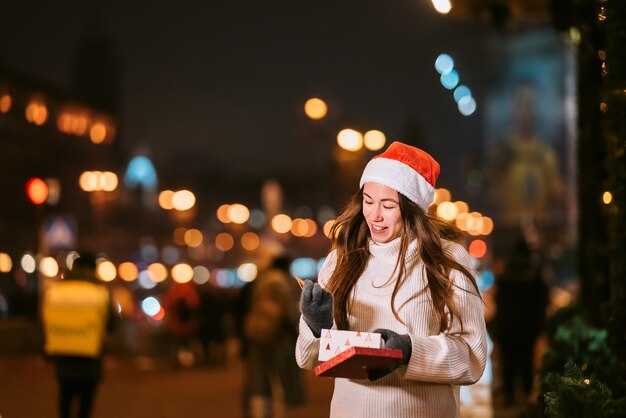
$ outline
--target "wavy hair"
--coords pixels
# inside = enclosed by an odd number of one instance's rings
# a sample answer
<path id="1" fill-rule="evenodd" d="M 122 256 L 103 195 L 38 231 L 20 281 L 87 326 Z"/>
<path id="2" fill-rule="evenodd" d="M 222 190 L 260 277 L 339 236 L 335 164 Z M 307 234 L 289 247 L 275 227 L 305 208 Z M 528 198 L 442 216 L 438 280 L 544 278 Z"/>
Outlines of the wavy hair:
<path id="1" fill-rule="evenodd" d="M 424 264 L 429 286 L 411 297 L 411 300 L 423 292 L 429 290 L 435 312 L 439 319 L 439 332 L 449 331 L 454 317 L 459 318 L 461 325 L 461 333 L 463 333 L 463 326 L 458 309 L 455 305 L 453 283 L 451 276 L 452 270 L 456 270 L 465 275 L 472 284 L 477 295 L 481 296 L 476 281 L 469 270 L 446 253 L 442 247 L 441 238 L 458 241 L 458 233 L 450 226 L 437 218 L 430 216 L 402 194 L 398 193 L 400 210 L 403 226 L 400 236 L 400 251 L 393 271 L 389 278 L 390 282 L 398 272 L 391 299 L 391 308 L 395 317 L 403 323 L 395 306 L 395 299 L 401 286 L 407 279 L 406 274 L 409 243 L 414 239 L 418 239 L 417 252 Z M 363 204 L 363 187 L 351 199 L 331 229 L 332 248 L 337 252 L 337 263 L 335 269 L 328 282 L 327 288 L 334 296 L 334 319 L 339 329 L 345 330 L 349 328 L 348 314 L 350 310 L 350 295 L 359 278 L 365 270 L 370 253 L 368 246 L 370 235 L 368 226 L 362 212 Z M 417 261 L 417 257 L 409 257 Z"/>

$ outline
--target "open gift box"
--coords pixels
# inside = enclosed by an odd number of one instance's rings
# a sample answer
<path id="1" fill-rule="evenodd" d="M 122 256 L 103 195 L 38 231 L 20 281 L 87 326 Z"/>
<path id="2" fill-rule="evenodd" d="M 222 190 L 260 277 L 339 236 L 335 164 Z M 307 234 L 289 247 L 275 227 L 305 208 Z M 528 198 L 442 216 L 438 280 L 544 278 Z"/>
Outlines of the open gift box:
<path id="1" fill-rule="evenodd" d="M 322 329 L 318 358 L 322 363 L 314 369 L 316 376 L 337 377 L 356 379 L 367 379 L 370 370 L 385 368 L 402 361 L 402 350 L 383 348 L 381 334 L 365 332 Z"/>

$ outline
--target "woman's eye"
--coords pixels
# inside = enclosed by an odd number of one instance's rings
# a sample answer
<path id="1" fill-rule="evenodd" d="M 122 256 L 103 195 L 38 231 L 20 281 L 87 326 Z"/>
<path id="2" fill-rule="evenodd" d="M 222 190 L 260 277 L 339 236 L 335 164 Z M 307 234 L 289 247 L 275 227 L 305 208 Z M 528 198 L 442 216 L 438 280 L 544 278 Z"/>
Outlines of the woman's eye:
<path id="1" fill-rule="evenodd" d="M 395 206 L 383 206 L 384 209 L 390 210 L 395 208 Z"/>
<path id="2" fill-rule="evenodd" d="M 364 203 L 368 205 L 374 204 L 373 203 L 373 202 L 365 200 Z"/>

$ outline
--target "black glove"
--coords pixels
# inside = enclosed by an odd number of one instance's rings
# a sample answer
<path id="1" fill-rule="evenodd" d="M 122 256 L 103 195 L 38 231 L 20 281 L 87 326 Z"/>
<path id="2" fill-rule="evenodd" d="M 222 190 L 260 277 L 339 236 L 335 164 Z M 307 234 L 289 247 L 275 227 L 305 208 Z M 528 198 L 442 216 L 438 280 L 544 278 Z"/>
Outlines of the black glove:
<path id="1" fill-rule="evenodd" d="M 412 351 L 412 343 L 410 338 L 407 334 L 401 335 L 393 331 L 386 329 L 376 329 L 373 333 L 380 333 L 384 342 L 384 348 L 399 349 L 402 351 L 403 356 L 402 360 L 387 368 L 379 369 L 375 369 L 369 372 L 368 379 L 372 381 L 379 379 L 391 373 L 401 366 L 409 362 Z"/>
<path id="2" fill-rule="evenodd" d="M 300 309 L 304 320 L 316 337 L 320 337 L 322 328 L 329 329 L 333 326 L 333 301 L 332 294 L 323 289 L 320 285 L 309 280 L 305 280 L 300 299 Z"/>

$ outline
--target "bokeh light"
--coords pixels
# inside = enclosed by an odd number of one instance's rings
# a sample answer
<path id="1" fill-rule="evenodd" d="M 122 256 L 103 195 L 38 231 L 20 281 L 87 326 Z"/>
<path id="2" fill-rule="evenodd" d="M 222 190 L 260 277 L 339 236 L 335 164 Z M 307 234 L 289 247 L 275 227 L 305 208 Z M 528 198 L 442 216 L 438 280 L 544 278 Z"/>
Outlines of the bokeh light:
<path id="1" fill-rule="evenodd" d="M 195 196 L 191 191 L 187 190 L 180 190 L 175 192 L 172 198 L 172 204 L 174 209 L 179 211 L 183 211 L 191 209 L 195 204 L 196 200 Z"/>
<path id="2" fill-rule="evenodd" d="M 130 262 L 122 262 L 118 267 L 118 274 L 121 279 L 128 282 L 131 282 L 137 279 L 139 272 L 137 267 L 134 263 Z"/>
<path id="3" fill-rule="evenodd" d="M 278 214 L 273 217 L 271 221 L 271 225 L 273 230 L 279 233 L 286 233 L 290 231 L 292 226 L 292 219 L 288 215 L 284 214 Z"/>
<path id="4" fill-rule="evenodd" d="M 249 209 L 245 206 L 241 204 L 233 204 L 228 207 L 227 214 L 229 220 L 233 223 L 238 224 L 242 224 L 246 222 L 250 218 L 250 213 Z"/>
<path id="5" fill-rule="evenodd" d="M 452 70 L 449 72 L 441 75 L 440 80 L 441 83 L 444 88 L 451 90 L 455 88 L 458 84 L 459 80 L 459 75 L 457 71 L 456 70 Z"/>
<path id="6" fill-rule="evenodd" d="M 338 133 L 337 138 L 337 144 L 343 149 L 349 151 L 355 152 L 359 150 L 363 147 L 363 137 L 361 133 L 355 130 L 351 129 L 343 129 Z"/>
<path id="7" fill-rule="evenodd" d="M 110 261 L 106 260 L 98 263 L 96 270 L 96 274 L 99 279 L 105 282 L 110 282 L 114 280 L 117 276 L 117 270 L 115 265 Z"/>
<path id="8" fill-rule="evenodd" d="M 326 103 L 322 100 L 318 98 L 312 98 L 307 100 L 304 106 L 305 113 L 310 119 L 317 120 L 321 119 L 326 116 L 328 109 Z"/>
<path id="9" fill-rule="evenodd" d="M 31 202 L 37 205 L 43 204 L 46 200 L 48 196 L 48 187 L 46 183 L 41 179 L 36 177 L 28 180 L 26 184 L 26 191 L 27 195 Z"/>
<path id="10" fill-rule="evenodd" d="M 242 235 L 241 240 L 241 247 L 248 251 L 253 251 L 259 248 L 260 244 L 260 237 L 256 233 L 252 232 L 247 232 Z"/>
<path id="11" fill-rule="evenodd" d="M 6 273 L 11 271 L 13 265 L 11 257 L 6 253 L 1 252 L 0 255 L 0 273 Z"/>
<path id="12" fill-rule="evenodd" d="M 258 268 L 256 264 L 252 263 L 245 263 L 240 265 L 237 269 L 237 277 L 241 280 L 245 282 L 250 282 L 256 279 L 258 272 Z"/>
<path id="13" fill-rule="evenodd" d="M 218 234 L 215 239 L 215 244 L 216 248 L 223 252 L 226 252 L 232 249 L 234 245 L 234 240 L 231 234 L 224 232 L 219 234 Z"/>
<path id="14" fill-rule="evenodd" d="M 376 130 L 370 130 L 364 134 L 363 139 L 365 147 L 369 150 L 373 151 L 377 151 L 383 148 L 386 142 L 386 138 L 383 132 Z"/>
<path id="15" fill-rule="evenodd" d="M 45 257 L 41 259 L 39 265 L 39 269 L 42 274 L 47 277 L 56 277 L 59 271 L 59 267 L 57 261 L 52 257 Z"/>
<path id="16" fill-rule="evenodd" d="M 151 278 L 154 282 L 159 283 L 163 282 L 167 279 L 168 275 L 168 270 L 162 263 L 156 262 L 151 264 L 147 267 L 147 271 Z"/>
<path id="17" fill-rule="evenodd" d="M 485 241 L 478 239 L 472 241 L 469 245 L 468 251 L 471 256 L 478 259 L 484 257 L 487 251 L 487 245 Z"/>
<path id="18" fill-rule="evenodd" d="M 29 274 L 34 272 L 36 268 L 36 263 L 35 259 L 33 255 L 29 253 L 25 253 L 20 260 L 20 265 L 23 270 L 27 273 L 29 273 Z"/>
<path id="19" fill-rule="evenodd" d="M 179 283 L 186 283 L 192 280 L 193 276 L 193 268 L 189 265 L 185 263 L 181 263 L 172 267 L 171 275 L 173 280 Z"/>
<path id="20" fill-rule="evenodd" d="M 435 62 L 435 68 L 439 74 L 447 74 L 453 70 L 454 66 L 454 62 L 451 56 L 447 54 L 440 54 Z"/>

